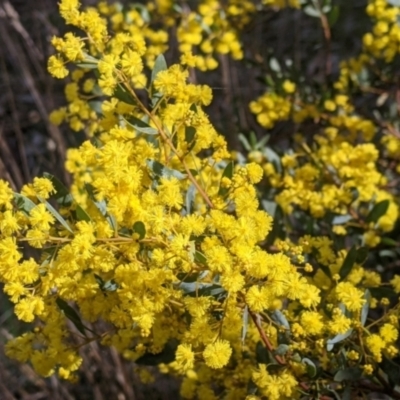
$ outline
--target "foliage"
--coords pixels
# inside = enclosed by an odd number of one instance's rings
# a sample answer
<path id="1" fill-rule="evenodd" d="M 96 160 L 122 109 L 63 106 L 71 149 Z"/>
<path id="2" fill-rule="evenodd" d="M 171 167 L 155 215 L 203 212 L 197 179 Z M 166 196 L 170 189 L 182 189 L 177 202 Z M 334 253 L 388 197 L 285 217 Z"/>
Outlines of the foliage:
<path id="1" fill-rule="evenodd" d="M 48 70 L 55 78 L 73 78 L 66 86 L 67 106 L 51 113 L 53 123 L 67 122 L 74 131 L 85 129 L 90 139 L 68 153 L 66 168 L 74 175 L 71 191 L 49 173 L 14 194 L 6 182 L 0 181 L 1 230 L 0 247 L 0 278 L 20 320 L 34 323 L 34 329 L 8 342 L 6 354 L 22 362 L 31 362 L 37 373 L 73 379 L 81 364 L 78 348 L 92 341 L 117 348 L 122 355 L 140 365 L 158 365 L 163 372 L 183 376 L 181 394 L 183 398 L 269 399 L 300 398 L 351 398 L 359 392 L 382 392 L 398 398 L 398 325 L 400 277 L 382 268 L 384 258 L 398 259 L 398 242 L 390 236 L 395 230 L 399 209 L 397 183 L 400 146 L 394 71 L 400 46 L 399 9 L 386 0 L 371 0 L 366 10 L 374 24 L 371 32 L 364 35 L 362 53 L 341 63 L 339 77 L 332 81 L 329 53 L 326 58 L 326 81 L 312 86 L 274 60 L 265 93 L 248 105 L 266 131 L 281 121 L 290 120 L 297 130 L 284 150 L 271 148 L 265 139 L 240 137 L 247 153 L 229 154 L 224 137 L 218 134 L 203 109 L 212 101 L 211 87 L 188 82 L 194 67 L 204 71 L 217 67 L 216 54 L 226 54 L 240 61 L 244 55 L 239 34 L 256 13 L 272 6 L 275 11 L 287 5 L 299 9 L 322 24 L 328 46 L 337 10 L 330 2 L 266 1 L 200 1 L 195 12 L 166 0 L 128 6 L 100 4 L 82 11 L 77 0 L 60 1 L 60 14 L 75 30 L 51 41 L 58 53 L 49 59 Z M 181 63 L 168 66 L 162 54 L 167 50 L 168 30 L 178 18 L 177 35 Z M 355 106 L 370 93 L 376 95 L 373 113 L 364 116 Z M 40 250 L 40 258 L 24 257 L 22 245 Z"/>

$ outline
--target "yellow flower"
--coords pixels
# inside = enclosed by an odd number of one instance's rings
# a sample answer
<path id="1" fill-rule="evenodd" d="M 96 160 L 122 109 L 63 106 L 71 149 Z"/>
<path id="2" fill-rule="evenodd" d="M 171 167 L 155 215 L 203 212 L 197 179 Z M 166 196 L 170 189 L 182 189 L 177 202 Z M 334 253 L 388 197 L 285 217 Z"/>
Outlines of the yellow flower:
<path id="1" fill-rule="evenodd" d="M 67 68 L 65 67 L 64 62 L 60 56 L 53 56 L 55 55 L 51 56 L 50 57 L 48 61 L 48 70 L 52 76 L 56 78 L 61 79 L 65 78 L 68 74 L 69 72 Z"/>
<path id="2" fill-rule="evenodd" d="M 4 206 L 7 208 L 12 208 L 11 201 L 13 198 L 13 192 L 9 185 L 9 183 L 3 180 L 0 180 L 0 206 Z"/>
<path id="3" fill-rule="evenodd" d="M 343 302 L 346 307 L 349 311 L 359 311 L 362 307 L 366 301 L 364 297 L 364 293 L 360 290 L 354 287 L 351 283 L 347 282 L 342 282 L 337 285 L 336 290 L 337 297 L 339 301 Z"/>
<path id="4" fill-rule="evenodd" d="M 49 230 L 52 223 L 54 223 L 54 218 L 47 210 L 45 205 L 43 204 L 39 204 L 32 209 L 29 216 L 29 220 L 32 226 L 33 227 L 40 230 L 47 231 Z"/>
<path id="5" fill-rule="evenodd" d="M 38 196 L 47 199 L 51 193 L 55 192 L 54 186 L 50 180 L 46 178 L 41 178 L 35 177 L 33 181 L 33 188 Z"/>
<path id="6" fill-rule="evenodd" d="M 303 311 L 300 318 L 301 324 L 305 331 L 310 334 L 313 335 L 317 335 L 321 333 L 322 332 L 324 328 L 324 324 L 322 320 L 322 316 L 317 312 L 311 311 Z"/>
<path id="7" fill-rule="evenodd" d="M 260 182 L 263 176 L 263 170 L 261 166 L 253 162 L 254 163 L 247 164 L 246 167 L 249 179 L 252 184 L 254 184 Z"/>
<path id="8" fill-rule="evenodd" d="M 282 87 L 286 93 L 287 93 L 291 94 L 295 92 L 296 88 L 296 84 L 289 80 L 285 80 L 282 85 Z"/>
<path id="9" fill-rule="evenodd" d="M 122 57 L 121 64 L 123 72 L 130 78 L 134 78 L 135 77 L 141 73 L 143 69 L 143 63 L 141 57 L 139 53 L 135 51 L 128 50 Z"/>
<path id="10" fill-rule="evenodd" d="M 214 369 L 218 369 L 224 367 L 228 363 L 232 353 L 232 350 L 228 341 L 219 339 L 214 343 L 207 345 L 204 351 L 203 350 L 203 355 L 206 365 Z"/>
<path id="11" fill-rule="evenodd" d="M 379 333 L 382 338 L 385 342 L 386 343 L 391 343 L 396 341 L 398 337 L 398 330 L 392 325 L 388 323 L 387 323 L 380 327 Z"/>
<path id="12" fill-rule="evenodd" d="M 175 359 L 179 369 L 184 372 L 188 371 L 194 367 L 194 353 L 192 350 L 192 346 L 189 344 L 180 344 L 177 349 Z"/>

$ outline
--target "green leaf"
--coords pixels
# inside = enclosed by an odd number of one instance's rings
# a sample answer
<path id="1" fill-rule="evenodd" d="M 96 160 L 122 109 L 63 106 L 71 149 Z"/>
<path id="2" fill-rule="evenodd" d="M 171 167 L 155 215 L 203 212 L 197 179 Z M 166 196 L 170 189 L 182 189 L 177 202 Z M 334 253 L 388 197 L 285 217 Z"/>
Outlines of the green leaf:
<path id="1" fill-rule="evenodd" d="M 399 247 L 399 243 L 391 238 L 387 237 L 381 237 L 381 244 L 384 244 L 390 246 Z"/>
<path id="2" fill-rule="evenodd" d="M 187 191 L 185 200 L 186 210 L 187 215 L 191 214 L 191 213 L 194 208 L 195 202 L 196 188 L 193 184 L 191 184 L 188 189 Z"/>
<path id="3" fill-rule="evenodd" d="M 285 329 L 290 330 L 290 326 L 288 321 L 284 314 L 279 310 L 275 310 L 271 315 L 272 319 L 285 328 Z"/>
<path id="4" fill-rule="evenodd" d="M 327 13 L 327 17 L 330 27 L 333 27 L 336 23 L 339 17 L 340 12 L 340 8 L 338 5 L 334 5 L 331 10 Z"/>
<path id="5" fill-rule="evenodd" d="M 238 136 L 239 141 L 241 142 L 244 148 L 247 152 L 250 152 L 252 150 L 251 145 L 250 145 L 248 140 L 244 134 L 240 133 Z"/>
<path id="6" fill-rule="evenodd" d="M 234 164 L 232 160 L 231 162 L 229 162 L 225 168 L 222 176 L 227 178 L 232 179 L 234 170 Z"/>
<path id="7" fill-rule="evenodd" d="M 356 262 L 356 263 L 361 264 L 363 264 L 366 260 L 368 256 L 369 252 L 369 248 L 365 246 L 363 246 L 357 249 Z"/>
<path id="8" fill-rule="evenodd" d="M 155 160 L 148 160 L 147 163 L 148 166 L 153 172 L 157 177 L 164 177 L 168 178 L 173 177 L 177 178 L 179 180 L 185 179 L 187 175 L 182 173 L 179 171 L 171 169 L 167 167 Z"/>
<path id="9" fill-rule="evenodd" d="M 136 3 L 135 2 L 134 7 L 140 14 L 142 19 L 146 24 L 150 23 L 151 19 L 150 14 L 146 6 L 142 4 L 138 3 Z"/>
<path id="10" fill-rule="evenodd" d="M 339 272 L 339 273 L 341 280 L 345 279 L 351 271 L 357 259 L 357 250 L 355 246 L 352 246 L 343 262 L 342 266 Z"/>
<path id="11" fill-rule="evenodd" d="M 156 354 L 150 353 L 146 353 L 140 357 L 135 361 L 136 364 L 152 366 L 156 366 L 162 363 L 168 364 L 175 360 L 175 356 L 176 350 L 178 346 L 178 341 L 175 339 L 170 339 L 166 344 L 161 352 Z"/>
<path id="12" fill-rule="evenodd" d="M 62 216 L 61 216 L 57 210 L 53 208 L 53 206 L 45 200 L 39 197 L 38 196 L 39 201 L 43 203 L 51 214 L 63 225 L 66 230 L 73 234 L 74 233 L 72 229 Z"/>
<path id="13" fill-rule="evenodd" d="M 368 289 L 370 292 L 372 297 L 373 297 L 379 300 L 383 298 L 393 299 L 397 298 L 397 296 L 393 289 L 388 287 L 371 287 Z"/>
<path id="14" fill-rule="evenodd" d="M 84 52 L 83 54 L 84 58 L 82 62 L 76 64 L 79 68 L 86 69 L 97 69 L 99 60 L 96 58 Z"/>
<path id="15" fill-rule="evenodd" d="M 325 265 L 321 264 L 319 264 L 318 268 L 320 268 L 325 275 L 331 279 L 332 277 L 332 275 L 329 267 Z"/>
<path id="16" fill-rule="evenodd" d="M 309 16 L 315 18 L 320 18 L 321 16 L 321 12 L 312 6 L 311 5 L 307 5 L 307 6 L 303 8 L 304 13 Z"/>
<path id="17" fill-rule="evenodd" d="M 218 284 L 212 283 L 188 282 L 180 282 L 177 286 L 177 288 L 182 290 L 185 294 L 191 297 L 195 297 L 210 296 L 216 297 L 222 294 L 226 293 L 226 290 Z"/>
<path id="18" fill-rule="evenodd" d="M 140 221 L 137 221 L 133 226 L 133 230 L 134 232 L 139 234 L 139 238 L 140 240 L 144 238 L 146 234 L 146 229 L 144 223 Z"/>
<path id="19" fill-rule="evenodd" d="M 123 102 L 132 105 L 137 105 L 136 100 L 126 89 L 122 84 L 118 84 L 112 96 Z"/>
<path id="20" fill-rule="evenodd" d="M 75 212 L 76 216 L 78 221 L 84 221 L 89 222 L 91 221 L 91 217 L 88 214 L 81 206 L 77 205 Z"/>
<path id="21" fill-rule="evenodd" d="M 350 328 L 349 330 L 342 334 L 339 334 L 334 337 L 334 338 L 328 340 L 327 343 L 327 351 L 332 351 L 334 344 L 338 343 L 344 340 L 349 337 L 352 333 L 353 332 L 353 328 Z"/>
<path id="22" fill-rule="evenodd" d="M 374 206 L 368 215 L 366 219 L 366 222 L 371 223 L 376 223 L 380 217 L 381 218 L 384 214 L 385 215 L 389 207 L 390 201 L 388 200 L 384 200 L 375 204 Z"/>
<path id="23" fill-rule="evenodd" d="M 116 291 L 119 287 L 119 285 L 113 280 L 104 281 L 99 275 L 95 274 L 94 275 L 94 276 L 99 286 L 102 291 L 107 291 L 111 292 Z"/>
<path id="24" fill-rule="evenodd" d="M 306 364 L 307 373 L 310 378 L 314 378 L 317 374 L 317 368 L 314 362 L 308 358 L 303 358 L 302 361 L 303 364 Z"/>
<path id="25" fill-rule="evenodd" d="M 256 345 L 256 359 L 257 363 L 262 364 L 267 364 L 270 362 L 270 358 L 271 358 L 268 352 L 268 351 L 260 341 L 258 341 Z"/>
<path id="26" fill-rule="evenodd" d="M 281 173 L 282 171 L 281 159 L 279 155 L 269 147 L 265 147 L 262 151 L 265 158 L 274 165 L 275 169 L 278 173 Z"/>
<path id="27" fill-rule="evenodd" d="M 242 322 L 242 336 L 241 334 L 242 345 L 244 345 L 247 333 L 249 317 L 249 313 L 248 306 L 246 305 L 243 311 Z"/>
<path id="28" fill-rule="evenodd" d="M 221 180 L 224 177 L 226 177 L 230 179 L 232 179 L 234 170 L 234 165 L 233 161 L 230 161 L 226 166 L 223 172 Z M 218 195 L 224 196 L 228 191 L 228 189 L 226 188 L 220 187 Z"/>
<path id="29" fill-rule="evenodd" d="M 279 74 L 281 72 L 281 68 L 280 64 L 276 58 L 275 57 L 271 57 L 269 61 L 269 66 L 271 70 Z"/>
<path id="30" fill-rule="evenodd" d="M 62 182 L 53 175 L 52 175 L 48 173 L 44 173 L 43 176 L 51 181 L 56 192 L 50 197 L 53 198 L 62 206 L 67 208 L 71 207 L 74 201 L 72 194 L 69 191 Z"/>
<path id="31" fill-rule="evenodd" d="M 195 144 L 196 130 L 194 127 L 188 126 L 189 127 L 185 127 L 185 140 L 188 145 L 188 151 L 190 152 L 193 148 Z"/>
<path id="32" fill-rule="evenodd" d="M 341 225 L 346 223 L 352 220 L 352 216 L 351 216 L 347 214 L 346 215 L 342 215 L 336 216 L 333 218 L 332 223 L 334 225 Z"/>
<path id="33" fill-rule="evenodd" d="M 286 354 L 290 349 L 290 346 L 286 344 L 279 344 L 277 348 L 274 350 L 274 354 L 282 356 Z"/>
<path id="34" fill-rule="evenodd" d="M 86 336 L 85 327 L 82 322 L 80 317 L 78 314 L 67 302 L 60 298 L 57 298 L 56 301 L 57 306 L 63 311 L 65 315 L 75 326 L 78 330 L 80 332 L 84 335 Z"/>
<path id="35" fill-rule="evenodd" d="M 261 203 L 263 207 L 263 208 L 269 215 L 273 217 L 275 215 L 276 207 L 277 209 L 277 204 L 275 201 L 267 200 L 263 199 L 262 201 L 261 199 Z"/>
<path id="36" fill-rule="evenodd" d="M 157 56 L 151 75 L 151 85 L 153 84 L 156 77 L 157 77 L 158 73 L 162 71 L 167 70 L 167 64 L 165 58 L 163 54 L 161 54 Z"/>
<path id="37" fill-rule="evenodd" d="M 16 204 L 17 208 L 27 214 L 31 213 L 30 212 L 36 205 L 35 203 L 25 196 L 18 193 L 14 193 L 14 197 Z"/>
<path id="38" fill-rule="evenodd" d="M 127 124 L 131 126 L 135 131 L 149 135 L 158 135 L 159 131 L 155 128 L 151 127 L 150 125 L 143 121 L 133 116 L 129 116 L 128 118 L 123 118 Z"/>
<path id="39" fill-rule="evenodd" d="M 89 101 L 88 103 L 91 109 L 96 112 L 96 113 L 100 115 L 103 114 L 102 110 L 102 106 L 103 102 L 101 101 Z"/>
<path id="40" fill-rule="evenodd" d="M 196 251 L 194 255 L 194 260 L 198 263 L 205 265 L 207 264 L 207 260 L 204 254 L 199 251 Z"/>
<path id="41" fill-rule="evenodd" d="M 393 360 L 390 359 L 385 356 L 383 356 L 382 364 L 382 368 L 385 373 L 387 374 L 389 381 L 389 382 L 393 389 L 395 386 L 399 384 L 400 380 L 400 365 Z"/>
<path id="42" fill-rule="evenodd" d="M 334 381 L 338 382 L 347 381 L 357 381 L 361 378 L 362 374 L 362 372 L 361 368 L 357 367 L 351 367 L 344 369 L 340 370 L 336 373 L 334 377 Z"/>
<path id="43" fill-rule="evenodd" d="M 66 187 L 62 183 L 62 182 L 52 175 L 44 172 L 43 176 L 51 181 L 56 191 L 56 192 L 49 197 L 56 200 L 58 204 L 66 208 L 70 208 L 74 205 L 76 217 L 78 221 L 87 221 L 87 222 L 91 221 L 91 217 L 89 215 L 80 205 L 76 203 L 72 195 Z"/>
<path id="44" fill-rule="evenodd" d="M 366 301 L 363 306 L 361 312 L 361 316 L 360 321 L 361 319 L 361 325 L 364 326 L 366 322 L 369 310 L 369 306 L 371 298 L 371 295 L 369 290 L 367 289 L 364 294 L 364 299 L 365 297 Z"/>
<path id="45" fill-rule="evenodd" d="M 85 189 L 88 194 L 90 200 L 104 217 L 106 218 L 110 226 L 113 229 L 114 233 L 117 229 L 117 224 L 114 216 L 110 215 L 107 211 L 107 204 L 105 200 L 101 200 L 101 201 L 96 200 L 94 193 L 94 189 L 92 185 L 88 184 L 85 184 Z"/>

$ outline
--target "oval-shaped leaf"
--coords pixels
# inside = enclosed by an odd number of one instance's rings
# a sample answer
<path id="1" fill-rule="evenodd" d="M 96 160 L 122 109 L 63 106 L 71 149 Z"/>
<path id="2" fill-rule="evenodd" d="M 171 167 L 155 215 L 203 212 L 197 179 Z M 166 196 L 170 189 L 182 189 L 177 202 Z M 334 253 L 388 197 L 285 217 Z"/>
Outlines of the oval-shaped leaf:
<path id="1" fill-rule="evenodd" d="M 303 364 L 306 364 L 307 373 L 310 378 L 314 378 L 317 374 L 317 368 L 314 362 L 308 358 L 303 358 L 302 361 Z"/>
<path id="2" fill-rule="evenodd" d="M 57 306 L 63 311 L 65 315 L 75 326 L 82 334 L 86 336 L 85 327 L 82 322 L 80 317 L 78 314 L 67 302 L 60 298 L 57 298 L 56 301 Z"/>
<path id="3" fill-rule="evenodd" d="M 146 229 L 144 223 L 140 221 L 138 221 L 134 223 L 133 227 L 133 231 L 138 234 L 139 234 L 139 238 L 140 240 L 144 238 L 146 234 Z"/>
<path id="4" fill-rule="evenodd" d="M 148 135 L 158 135 L 159 131 L 155 128 L 152 127 L 145 122 L 133 116 L 130 116 L 126 118 L 123 118 L 127 124 L 137 131 Z"/>
<path id="5" fill-rule="evenodd" d="M 151 84 L 153 84 L 155 79 L 159 72 L 166 70 L 168 69 L 167 64 L 165 58 L 163 54 L 161 54 L 157 56 L 151 75 Z"/>
<path id="6" fill-rule="evenodd" d="M 131 105 L 135 105 L 136 104 L 136 100 L 126 89 L 122 84 L 118 84 L 112 96 L 123 102 Z"/>
<path id="7" fill-rule="evenodd" d="M 335 344 L 340 342 L 344 340 L 349 337 L 352 333 L 353 332 L 353 328 L 351 328 L 343 334 L 339 334 L 337 335 L 333 338 L 328 340 L 327 343 L 327 350 L 330 351 L 333 349 L 334 345 Z"/>
<path id="8" fill-rule="evenodd" d="M 368 215 L 365 222 L 372 223 L 370 222 L 375 223 L 377 222 L 379 218 L 386 214 L 387 211 L 389 207 L 390 201 L 388 200 L 384 200 L 375 204 L 374 206 Z"/>
<path id="9" fill-rule="evenodd" d="M 366 322 L 368 314 L 371 297 L 370 291 L 367 289 L 364 294 L 364 299 L 365 297 L 366 301 L 363 306 L 361 312 L 361 325 L 364 326 Z"/>
<path id="10" fill-rule="evenodd" d="M 29 213 L 36 205 L 34 202 L 27 197 L 18 193 L 14 193 L 14 197 L 16 205 L 19 210 L 24 212 L 25 214 L 29 214 Z"/>
<path id="11" fill-rule="evenodd" d="M 338 382 L 347 381 L 357 381 L 361 378 L 362 374 L 362 372 L 361 368 L 357 367 L 351 367 L 341 370 L 340 370 L 336 373 L 334 377 L 334 381 Z"/>
<path id="12" fill-rule="evenodd" d="M 64 227 L 67 230 L 71 233 L 73 234 L 74 233 L 72 229 L 66 221 L 53 206 L 45 200 L 39 197 L 37 198 L 45 205 L 48 210 Z"/>
<path id="13" fill-rule="evenodd" d="M 347 254 L 343 262 L 341 269 L 340 269 L 339 273 L 341 280 L 342 280 L 348 276 L 348 275 L 351 271 L 357 259 L 357 250 L 355 246 L 352 246 L 352 247 Z"/>

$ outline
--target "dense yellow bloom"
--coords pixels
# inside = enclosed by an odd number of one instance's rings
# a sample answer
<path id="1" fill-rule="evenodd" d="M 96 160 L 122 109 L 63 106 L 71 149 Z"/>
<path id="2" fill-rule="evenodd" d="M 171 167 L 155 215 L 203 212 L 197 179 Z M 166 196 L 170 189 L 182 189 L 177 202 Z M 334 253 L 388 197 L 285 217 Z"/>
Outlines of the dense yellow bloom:
<path id="1" fill-rule="evenodd" d="M 324 324 L 322 320 L 322 316 L 319 313 L 311 311 L 305 311 L 301 314 L 300 321 L 301 319 L 301 324 L 305 331 L 311 335 L 317 335 L 321 333 L 322 332 L 324 328 Z"/>
<path id="2" fill-rule="evenodd" d="M 67 68 L 65 67 L 64 62 L 61 57 L 57 56 L 51 56 L 48 61 L 48 70 L 52 76 L 57 77 L 55 78 L 61 79 L 65 78 L 68 74 L 69 72 Z"/>
<path id="3" fill-rule="evenodd" d="M 38 196 L 43 198 L 46 199 L 50 196 L 51 193 L 55 192 L 54 186 L 50 180 L 46 178 L 41 178 L 35 177 L 33 181 L 33 188 L 37 195 Z"/>
<path id="4" fill-rule="evenodd" d="M 391 343 L 396 341 L 398 337 L 398 329 L 397 329 L 392 325 L 388 323 L 387 323 L 380 327 L 379 333 L 383 340 L 387 343 Z"/>
<path id="5" fill-rule="evenodd" d="M 368 347 L 368 349 L 372 354 L 374 358 L 377 362 L 381 362 L 382 360 L 382 351 L 385 347 L 386 346 L 385 342 L 380 336 L 376 334 L 372 334 L 366 338 L 366 344 Z"/>
<path id="6" fill-rule="evenodd" d="M 188 345 L 182 344 L 178 346 L 176 353 L 176 362 L 178 366 L 179 369 L 185 372 L 188 370 L 193 368 L 194 364 L 194 353 L 193 353 L 191 345 Z"/>
<path id="7" fill-rule="evenodd" d="M 205 362 L 210 368 L 217 369 L 224 367 L 228 363 L 232 353 L 232 350 L 228 341 L 224 340 L 218 340 L 214 343 L 208 344 L 203 352 L 203 355 Z"/>
<path id="8" fill-rule="evenodd" d="M 336 288 L 336 293 L 339 300 L 346 306 L 349 311 L 359 311 L 362 307 L 366 301 L 364 297 L 364 293 L 356 288 L 352 284 L 345 282 L 340 282 Z"/>
<path id="9" fill-rule="evenodd" d="M 36 228 L 40 230 L 47 231 L 50 229 L 51 224 L 55 223 L 54 222 L 54 218 L 47 210 L 45 205 L 43 204 L 39 204 L 31 210 L 29 217 L 29 220 L 32 226 L 32 227 Z"/>

